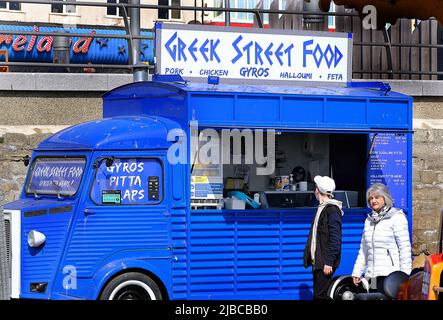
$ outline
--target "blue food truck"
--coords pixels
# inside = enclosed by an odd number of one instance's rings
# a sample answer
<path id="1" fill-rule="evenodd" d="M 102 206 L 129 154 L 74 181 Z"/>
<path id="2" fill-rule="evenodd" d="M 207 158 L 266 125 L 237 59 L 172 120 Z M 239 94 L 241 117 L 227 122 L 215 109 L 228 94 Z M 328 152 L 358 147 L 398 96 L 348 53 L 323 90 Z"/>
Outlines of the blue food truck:
<path id="1" fill-rule="evenodd" d="M 134 82 L 111 90 L 103 96 L 103 119 L 79 124 L 54 134 L 39 144 L 32 154 L 25 183 L 19 200 L 5 205 L 4 212 L 11 276 L 11 298 L 49 299 L 308 299 L 312 298 L 312 271 L 303 267 L 302 255 L 316 207 L 313 179 L 316 174 L 333 176 L 337 186 L 336 197 L 344 204 L 342 260 L 336 275 L 350 275 L 358 251 L 367 210 L 365 189 L 374 182 L 385 182 L 391 190 L 396 206 L 404 210 L 411 225 L 412 217 L 412 97 L 391 91 L 388 85 L 381 83 L 327 83 L 316 80 L 266 83 L 264 79 L 247 82 L 240 80 L 223 83 L 223 77 L 202 81 L 184 81 L 177 73 L 190 78 L 183 59 L 207 57 L 222 61 L 216 68 L 200 68 L 204 74 L 224 71 L 222 53 L 217 49 L 216 40 L 227 38 L 216 28 L 216 38 L 205 30 L 203 40 L 191 40 L 191 47 L 181 32 L 170 27 L 173 32 L 157 36 L 157 48 L 168 42 L 169 48 L 165 54 L 176 58 L 177 67 L 162 60 L 158 73 L 167 74 L 162 68 L 176 69 L 170 77 L 157 76 L 151 81 Z M 349 64 L 342 48 L 332 46 L 338 38 L 330 37 L 329 51 L 316 43 L 318 35 L 302 34 L 301 44 L 305 59 L 319 69 L 314 53 L 323 49 L 326 72 L 348 80 Z M 250 163 L 248 154 L 251 144 L 257 149 L 264 146 L 265 151 Z M 245 54 L 243 58 L 253 60 L 266 45 L 257 41 L 251 55 Z M 268 58 L 279 64 L 286 57 L 276 55 L 279 43 L 271 56 L 268 44 Z M 222 153 L 233 161 L 204 161 L 203 157 L 220 159 Z M 335 63 L 348 65 L 344 71 L 331 71 Z M 233 45 L 233 60 L 245 46 Z M 242 41 L 254 33 L 241 30 Z M 283 38 L 281 51 L 289 47 Z M 339 294 L 343 284 L 330 294 Z M 238 41 L 239 35 L 233 34 L 232 42 Z M 344 43 L 349 43 L 350 36 L 344 35 Z M 255 67 L 255 78 L 262 67 Z M 164 24 L 156 32 L 169 28 Z M 333 52 L 334 62 L 326 53 Z"/>

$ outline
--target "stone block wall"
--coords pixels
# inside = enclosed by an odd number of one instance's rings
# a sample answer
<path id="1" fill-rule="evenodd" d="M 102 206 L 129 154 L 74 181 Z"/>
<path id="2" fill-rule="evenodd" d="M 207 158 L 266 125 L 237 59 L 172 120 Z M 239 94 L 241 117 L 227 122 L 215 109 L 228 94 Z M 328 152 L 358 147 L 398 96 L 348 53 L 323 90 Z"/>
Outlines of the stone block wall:
<path id="1" fill-rule="evenodd" d="M 17 199 L 23 185 L 26 172 L 26 168 L 20 160 L 26 155 L 31 155 L 33 149 L 46 137 L 68 126 L 102 117 L 102 101 L 101 96 L 104 92 L 72 91 L 26 91 L 6 90 L 0 92 L 0 205 Z"/>
<path id="2" fill-rule="evenodd" d="M 433 129 L 415 129 L 413 148 L 413 252 L 414 255 L 434 253 L 438 250 L 439 233 L 441 229 L 441 211 L 443 207 L 443 130 Z"/>
<path id="3" fill-rule="evenodd" d="M 22 133 L 5 133 L 0 138 L 0 205 L 12 201 L 17 200 L 24 184 L 25 176 L 27 168 L 22 161 L 23 157 L 32 153 L 32 149 L 41 141 L 51 134 L 49 133 L 45 134 L 37 133 L 30 135 Z"/>

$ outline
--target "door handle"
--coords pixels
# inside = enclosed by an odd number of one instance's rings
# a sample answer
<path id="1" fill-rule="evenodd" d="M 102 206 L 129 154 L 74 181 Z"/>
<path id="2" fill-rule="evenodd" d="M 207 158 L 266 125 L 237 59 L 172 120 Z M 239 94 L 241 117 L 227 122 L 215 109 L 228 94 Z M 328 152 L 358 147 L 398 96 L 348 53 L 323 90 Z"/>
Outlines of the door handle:
<path id="1" fill-rule="evenodd" d="M 85 208 L 84 210 L 84 214 L 85 216 L 92 215 L 96 214 L 97 213 L 93 210 L 89 208 Z"/>

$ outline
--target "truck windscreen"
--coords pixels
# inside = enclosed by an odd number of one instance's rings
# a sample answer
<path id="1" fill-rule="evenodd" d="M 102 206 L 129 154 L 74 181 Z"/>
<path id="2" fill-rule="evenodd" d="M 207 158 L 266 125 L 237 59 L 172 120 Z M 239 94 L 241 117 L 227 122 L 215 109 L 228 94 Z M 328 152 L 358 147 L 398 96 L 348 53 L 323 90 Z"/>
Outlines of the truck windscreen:
<path id="1" fill-rule="evenodd" d="M 26 194 L 43 195 L 73 196 L 77 193 L 84 171 L 86 160 L 85 158 L 67 158 L 45 157 L 37 157 L 33 162 L 26 184 Z"/>

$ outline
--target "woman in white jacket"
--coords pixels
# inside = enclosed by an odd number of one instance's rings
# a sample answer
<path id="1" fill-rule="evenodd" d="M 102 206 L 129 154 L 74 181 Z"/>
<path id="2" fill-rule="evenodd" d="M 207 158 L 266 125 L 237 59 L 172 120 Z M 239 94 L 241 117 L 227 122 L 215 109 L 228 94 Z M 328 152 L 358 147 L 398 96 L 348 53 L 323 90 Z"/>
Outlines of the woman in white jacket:
<path id="1" fill-rule="evenodd" d="M 404 272 L 410 274 L 412 267 L 411 246 L 406 216 L 401 209 L 394 208 L 391 195 L 388 189 L 384 184 L 376 183 L 369 188 L 366 193 L 368 206 L 372 209 L 365 222 L 359 253 L 355 263 L 352 275 L 354 284 L 358 284 L 361 280 L 363 274 L 370 282 L 372 289 L 376 287 L 376 281 L 370 281 L 378 276 L 386 276 L 395 271 L 399 270 Z"/>

